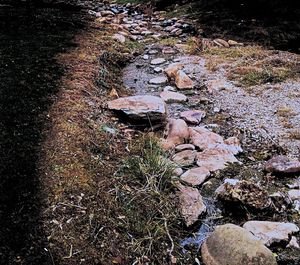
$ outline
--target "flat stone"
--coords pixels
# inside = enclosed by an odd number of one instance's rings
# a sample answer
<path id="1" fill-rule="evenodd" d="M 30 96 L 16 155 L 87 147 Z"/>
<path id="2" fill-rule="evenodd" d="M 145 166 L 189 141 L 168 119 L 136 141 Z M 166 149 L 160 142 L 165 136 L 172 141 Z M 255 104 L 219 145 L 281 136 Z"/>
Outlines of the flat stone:
<path id="1" fill-rule="evenodd" d="M 152 84 L 157 85 L 161 85 L 167 83 L 168 81 L 167 77 L 163 76 L 159 77 L 157 77 L 150 80 L 149 83 Z"/>
<path id="2" fill-rule="evenodd" d="M 210 171 L 207 169 L 203 167 L 197 167 L 199 168 L 194 168 L 187 171 L 183 174 L 181 175 L 180 179 L 185 182 L 193 186 L 197 186 L 203 184 L 207 179 L 210 175 Z"/>
<path id="3" fill-rule="evenodd" d="M 296 159 L 291 159 L 285 156 L 280 155 L 274 157 L 265 163 L 265 170 L 272 173 L 299 173 L 300 171 L 300 161 Z"/>
<path id="4" fill-rule="evenodd" d="M 172 158 L 172 161 L 178 165 L 183 167 L 190 166 L 194 164 L 197 153 L 196 151 L 192 150 L 186 150 L 175 154 Z"/>
<path id="5" fill-rule="evenodd" d="M 190 134 L 190 143 L 191 143 L 196 146 L 203 150 L 208 148 L 212 148 L 216 146 L 218 144 L 224 144 L 223 137 L 215 133 L 214 133 L 207 129 L 203 127 L 196 127 L 194 128 L 189 128 Z"/>
<path id="6" fill-rule="evenodd" d="M 186 122 L 194 125 L 198 125 L 201 121 L 206 115 L 206 112 L 201 110 L 189 110 L 187 111 L 181 112 L 180 117 L 186 121 Z"/>
<path id="7" fill-rule="evenodd" d="M 237 163 L 239 162 L 235 157 L 233 154 L 226 150 L 217 148 L 213 148 L 215 149 L 207 149 L 202 152 L 197 154 L 196 161 L 197 159 L 197 165 L 200 167 L 204 167 L 208 169 L 208 170 L 212 172 L 226 168 L 227 164 L 230 163 Z"/>
<path id="8" fill-rule="evenodd" d="M 176 145 L 179 145 L 184 143 L 188 141 L 189 137 L 190 136 L 188 127 L 185 121 L 181 119 L 169 119 L 166 128 L 166 133 L 167 137 L 163 142 L 163 147 L 166 151 L 170 149 L 175 148 Z"/>
<path id="9" fill-rule="evenodd" d="M 193 81 L 191 79 L 184 71 L 180 70 L 178 71 L 177 72 L 175 78 L 175 84 L 177 88 L 181 90 L 186 89 L 193 89 L 195 85 Z"/>
<path id="10" fill-rule="evenodd" d="M 167 103 L 180 103 L 185 102 L 187 101 L 187 97 L 184 94 L 176 92 L 168 91 L 163 91 L 160 95 L 161 98 Z"/>
<path id="11" fill-rule="evenodd" d="M 150 50 L 148 53 L 148 54 L 153 55 L 158 53 L 158 51 L 156 50 Z"/>
<path id="12" fill-rule="evenodd" d="M 151 64 L 154 65 L 159 65 L 164 63 L 167 61 L 163 58 L 158 58 L 151 60 Z"/>
<path id="13" fill-rule="evenodd" d="M 294 190 L 289 190 L 288 193 L 289 198 L 294 201 L 295 200 L 300 200 L 300 189 L 292 189 Z"/>
<path id="14" fill-rule="evenodd" d="M 201 195 L 198 189 L 178 184 L 177 187 L 179 190 L 178 194 L 179 196 L 179 200 L 181 213 L 183 217 L 185 220 L 187 226 L 189 226 L 193 224 L 198 220 L 199 216 L 205 213 L 206 211 L 206 207 L 204 203 Z"/>
<path id="15" fill-rule="evenodd" d="M 142 122 L 143 123 L 149 123 L 149 119 L 153 123 L 163 122 L 166 118 L 167 114 L 167 110 L 164 101 L 160 98 L 155 96 L 145 95 L 135 96 L 121 98 L 113 100 L 108 102 L 108 109 L 116 112 L 120 112 L 121 114 L 125 115 L 130 119 L 138 123 Z"/>
<path id="16" fill-rule="evenodd" d="M 177 90 L 173 87 L 171 86 L 167 86 L 165 87 L 164 87 L 163 91 L 166 91 L 164 92 L 169 91 L 175 92 Z"/>
<path id="17" fill-rule="evenodd" d="M 180 144 L 182 145 L 177 145 L 175 148 L 176 151 L 178 152 L 186 150 L 195 150 L 195 146 L 191 144 Z"/>
<path id="18" fill-rule="evenodd" d="M 295 224 L 291 223 L 278 222 L 260 221 L 248 221 L 243 225 L 243 229 L 244 228 L 262 241 L 264 245 L 269 246 L 270 246 L 275 243 L 279 243 L 286 242 L 286 244 L 289 240 L 289 236 L 299 231 L 299 229 Z"/>
<path id="19" fill-rule="evenodd" d="M 202 259 L 205 265 L 273 265 L 277 265 L 276 259 L 272 252 L 265 246 L 254 236 L 246 230 L 238 226 L 231 224 L 226 224 L 217 227 L 214 232 L 210 235 L 201 247 L 201 253 Z"/>
<path id="20" fill-rule="evenodd" d="M 181 176 L 183 173 L 183 169 L 179 167 L 175 168 L 173 171 L 173 175 L 177 177 Z"/>

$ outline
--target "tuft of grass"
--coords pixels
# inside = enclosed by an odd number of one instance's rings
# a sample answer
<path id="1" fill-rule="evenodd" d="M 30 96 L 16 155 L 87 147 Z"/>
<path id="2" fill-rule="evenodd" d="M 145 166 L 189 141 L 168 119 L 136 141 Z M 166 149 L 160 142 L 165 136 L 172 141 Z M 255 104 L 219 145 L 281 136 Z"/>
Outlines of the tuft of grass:
<path id="1" fill-rule="evenodd" d="M 168 37 L 170 38 L 165 38 L 160 40 L 159 43 L 160 44 L 165 46 L 169 46 L 173 47 L 174 46 L 178 43 L 178 39 L 173 37 Z"/>
<path id="2" fill-rule="evenodd" d="M 280 115 L 278 116 L 289 118 L 296 115 L 296 114 L 292 108 L 285 106 L 280 107 L 278 108 L 276 113 L 278 114 L 276 115 Z"/>

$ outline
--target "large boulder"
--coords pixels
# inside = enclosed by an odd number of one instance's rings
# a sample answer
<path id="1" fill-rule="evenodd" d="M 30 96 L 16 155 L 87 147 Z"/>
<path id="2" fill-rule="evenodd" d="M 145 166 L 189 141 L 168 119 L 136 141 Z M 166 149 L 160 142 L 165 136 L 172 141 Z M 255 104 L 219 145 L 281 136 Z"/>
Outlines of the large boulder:
<path id="1" fill-rule="evenodd" d="M 139 123 L 145 123 L 150 125 L 154 123 L 158 123 L 162 122 L 166 119 L 167 113 L 166 105 L 163 100 L 159 97 L 147 95 L 142 95 L 140 96 L 134 96 L 121 98 L 114 100 L 108 102 L 108 109 L 124 115 L 129 119 L 134 122 Z"/>
<path id="2" fill-rule="evenodd" d="M 262 242 L 246 230 L 238 226 L 231 224 L 225 224 L 217 227 L 213 233 L 209 236 L 202 246 L 201 251 L 202 259 L 205 265 L 273 265 L 277 264 L 275 257 L 269 249 L 262 244 Z"/>
<path id="3" fill-rule="evenodd" d="M 267 246 L 271 246 L 272 244 L 279 243 L 288 243 L 290 236 L 294 233 L 298 232 L 299 230 L 298 226 L 292 223 L 277 222 L 261 221 L 248 221 L 243 225 L 243 229 L 244 228 L 258 238 Z"/>

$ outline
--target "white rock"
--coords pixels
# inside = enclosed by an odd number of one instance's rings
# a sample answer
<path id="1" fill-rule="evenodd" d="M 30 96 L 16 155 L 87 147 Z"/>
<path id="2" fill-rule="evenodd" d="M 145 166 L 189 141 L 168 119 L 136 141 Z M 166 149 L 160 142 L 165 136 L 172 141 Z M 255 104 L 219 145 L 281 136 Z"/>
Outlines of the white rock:
<path id="1" fill-rule="evenodd" d="M 183 94 L 176 92 L 166 91 L 168 92 L 164 91 L 160 94 L 160 97 L 167 103 L 180 103 L 185 102 L 187 101 L 187 97 Z"/>
<path id="2" fill-rule="evenodd" d="M 275 243 L 288 242 L 289 240 L 289 236 L 299 231 L 299 229 L 295 224 L 291 223 L 276 222 L 262 221 L 249 221 L 249 222 L 244 223 L 243 228 L 250 232 L 255 236 L 261 240 L 266 246 L 270 246 Z"/>
<path id="3" fill-rule="evenodd" d="M 153 59 L 151 62 L 152 65 L 159 65 L 164 63 L 167 61 L 163 58 L 155 58 L 157 59 Z"/>
<path id="4" fill-rule="evenodd" d="M 163 76 L 159 77 L 157 77 L 150 80 L 149 83 L 152 84 L 157 85 L 161 85 L 167 83 L 168 81 L 167 77 Z"/>

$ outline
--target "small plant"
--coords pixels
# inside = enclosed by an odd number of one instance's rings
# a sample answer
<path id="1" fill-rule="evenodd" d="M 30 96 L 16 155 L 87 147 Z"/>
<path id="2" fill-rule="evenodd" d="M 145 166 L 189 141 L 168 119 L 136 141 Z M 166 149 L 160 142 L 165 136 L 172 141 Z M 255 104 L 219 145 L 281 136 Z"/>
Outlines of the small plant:
<path id="1" fill-rule="evenodd" d="M 170 163 L 160 145 L 158 140 L 152 136 L 145 136 L 133 148 L 135 149 L 138 148 L 137 154 L 130 158 L 127 162 L 127 167 L 130 172 L 141 181 L 141 184 L 145 186 L 145 188 L 153 190 L 157 192 L 161 191 L 165 189 L 169 186 L 174 166 Z"/>

